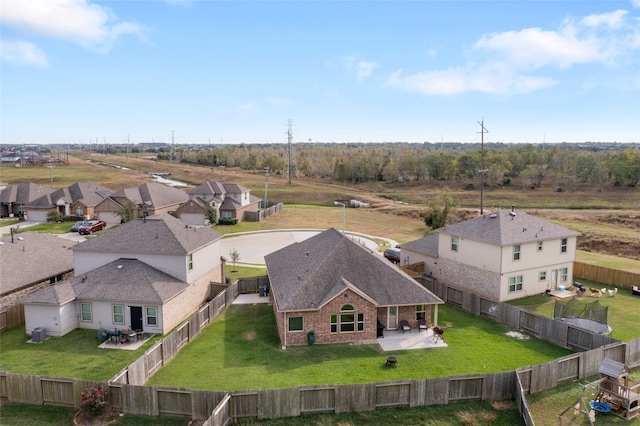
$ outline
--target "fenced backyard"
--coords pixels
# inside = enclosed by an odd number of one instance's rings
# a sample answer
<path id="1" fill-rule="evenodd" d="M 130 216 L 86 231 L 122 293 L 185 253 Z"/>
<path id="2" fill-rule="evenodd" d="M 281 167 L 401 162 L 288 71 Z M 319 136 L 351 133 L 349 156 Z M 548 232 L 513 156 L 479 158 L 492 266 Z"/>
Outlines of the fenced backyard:
<path id="1" fill-rule="evenodd" d="M 292 388 L 249 390 L 222 392 L 163 387 L 143 386 L 155 372 L 169 361 L 208 324 L 212 321 L 242 292 L 251 292 L 261 284 L 259 278 L 234 283 L 200 308 L 192 317 L 147 351 L 138 359 L 105 383 L 65 378 L 26 375 L 0 372 L 0 398 L 15 402 L 80 407 L 80 391 L 99 383 L 108 389 L 111 406 L 125 413 L 158 416 L 179 416 L 205 421 L 205 425 L 225 425 L 237 419 L 248 418 L 265 419 L 296 416 L 313 413 L 340 413 L 356 411 L 369 411 L 392 407 L 418 407 L 466 401 L 495 400 L 515 400 L 527 425 L 533 424 L 525 395 L 553 388 L 566 381 L 582 379 L 594 375 L 605 357 L 622 362 L 632 368 L 640 365 L 640 338 L 624 343 L 606 336 L 596 335 L 508 304 L 493 302 L 425 278 L 423 284 L 444 300 L 464 310 L 579 352 L 546 363 L 505 372 L 359 384 L 300 386 Z"/>
<path id="2" fill-rule="evenodd" d="M 632 272 L 600 266 L 592 264 L 575 261 L 574 264 L 574 275 L 583 279 L 625 288 L 631 288 L 632 285 L 638 285 L 640 282 L 640 274 Z"/>

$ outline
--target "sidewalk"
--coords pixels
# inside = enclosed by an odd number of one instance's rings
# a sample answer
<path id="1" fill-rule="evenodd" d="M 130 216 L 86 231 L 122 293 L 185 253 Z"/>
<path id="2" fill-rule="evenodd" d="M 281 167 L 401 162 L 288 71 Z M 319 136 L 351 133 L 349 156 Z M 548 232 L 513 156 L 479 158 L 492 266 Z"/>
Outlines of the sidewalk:
<path id="1" fill-rule="evenodd" d="M 0 235 L 10 234 L 11 232 L 10 228 L 14 228 L 19 227 L 21 230 L 28 227 L 35 225 L 41 224 L 43 222 L 36 222 L 24 221 L 8 226 L 0 227 Z"/>

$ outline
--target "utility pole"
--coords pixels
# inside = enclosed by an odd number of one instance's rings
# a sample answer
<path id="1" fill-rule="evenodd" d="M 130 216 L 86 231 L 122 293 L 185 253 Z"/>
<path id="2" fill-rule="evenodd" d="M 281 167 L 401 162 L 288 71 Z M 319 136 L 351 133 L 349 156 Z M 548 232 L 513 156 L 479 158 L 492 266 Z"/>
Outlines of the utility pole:
<path id="1" fill-rule="evenodd" d="M 334 205 L 339 205 L 343 207 L 343 227 L 342 231 L 344 235 L 345 234 L 346 216 L 346 203 L 341 202 L 337 201 L 334 201 Z"/>
<path id="2" fill-rule="evenodd" d="M 174 162 L 173 161 L 174 154 L 175 150 L 175 145 L 174 132 L 172 129 L 171 133 L 172 139 L 172 145 L 170 159 L 170 163 Z"/>
<path id="3" fill-rule="evenodd" d="M 264 206 L 264 208 L 265 210 L 268 206 L 268 202 L 267 198 L 268 192 L 268 186 L 269 168 L 270 170 L 269 166 L 266 166 L 265 169 L 265 173 L 266 177 L 265 186 Z"/>
<path id="4" fill-rule="evenodd" d="M 484 126 L 484 120 L 478 123 L 481 127 L 481 131 L 476 133 L 481 133 L 481 170 L 479 171 L 481 175 L 481 185 L 480 192 L 481 190 L 480 210 L 480 214 L 483 215 L 483 205 L 484 183 L 484 175 L 486 171 L 484 163 L 484 134 L 489 132 Z"/>
<path id="5" fill-rule="evenodd" d="M 288 138 L 288 157 L 287 166 L 288 184 L 291 185 L 291 173 L 292 165 L 291 161 L 292 137 L 292 131 L 291 129 L 292 125 L 292 121 L 293 120 L 289 119 L 288 124 L 288 130 L 287 134 Z"/>

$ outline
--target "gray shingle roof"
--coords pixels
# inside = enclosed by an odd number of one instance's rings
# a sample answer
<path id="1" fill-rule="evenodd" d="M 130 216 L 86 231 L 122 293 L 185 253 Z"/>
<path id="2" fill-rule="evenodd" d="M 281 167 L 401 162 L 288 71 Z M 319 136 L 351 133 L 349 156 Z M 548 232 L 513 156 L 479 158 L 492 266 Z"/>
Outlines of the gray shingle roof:
<path id="1" fill-rule="evenodd" d="M 190 191 L 189 190 L 189 194 L 194 195 L 207 195 L 212 196 L 216 195 L 220 196 L 226 193 L 225 186 L 222 184 L 214 180 L 210 180 L 198 186 Z"/>
<path id="2" fill-rule="evenodd" d="M 157 209 L 181 204 L 189 200 L 188 194 L 184 191 L 179 189 L 155 182 L 149 182 L 135 187 L 122 189 L 110 195 L 114 198 L 124 198 L 138 205 L 143 205 Z"/>
<path id="3" fill-rule="evenodd" d="M 434 234 L 423 238 L 406 243 L 401 245 L 401 250 L 407 249 L 415 252 L 427 255 L 431 257 L 438 257 L 438 234 Z"/>
<path id="4" fill-rule="evenodd" d="M 495 213 L 482 216 L 437 229 L 436 231 L 460 237 L 502 246 L 553 239 L 573 237 L 578 237 L 580 233 L 543 220 L 523 212 L 517 211 L 513 216 L 509 210 L 502 210 Z"/>
<path id="5" fill-rule="evenodd" d="M 58 200 L 63 199 L 67 204 L 71 204 L 75 202 L 79 201 L 86 206 L 92 207 L 96 205 L 104 199 L 104 194 L 109 194 L 114 192 L 108 188 L 99 185 L 92 182 L 78 182 L 66 187 L 62 188 L 51 193 L 43 196 L 27 204 L 27 206 L 37 208 L 53 208 Z"/>
<path id="6" fill-rule="evenodd" d="M 40 185 L 28 182 L 10 186 L 0 191 L 0 203 L 6 204 L 10 203 L 17 204 L 21 204 L 25 205 L 47 194 L 54 192 L 53 189 L 40 186 Z"/>
<path id="7" fill-rule="evenodd" d="M 265 258 L 272 291 L 279 311 L 288 311 L 317 309 L 350 286 L 365 294 L 378 306 L 429 304 L 444 302 L 379 255 L 352 241 L 336 230 L 330 229 L 310 238 L 291 245 L 268 255 Z"/>
<path id="8" fill-rule="evenodd" d="M 221 238 L 221 234 L 208 227 L 191 227 L 180 220 L 166 213 L 150 216 L 145 219 L 136 219 L 118 226 L 107 232 L 74 246 L 73 250 L 81 252 L 100 252 L 164 254 L 186 255 Z"/>
<path id="9" fill-rule="evenodd" d="M 22 299 L 20 303 L 36 303 L 57 304 L 76 299 L 99 301 L 98 300 L 153 303 L 162 304 L 188 288 L 188 284 L 178 280 L 136 259 L 119 259 L 64 282 L 44 289 Z"/>
<path id="10" fill-rule="evenodd" d="M 49 234 L 42 234 L 34 232 L 25 232 L 14 235 L 14 243 L 11 242 L 11 236 L 1 236 L 0 241 L 4 244 L 0 245 L 0 292 L 4 294 L 15 290 L 73 270 L 74 266 L 73 253 L 68 249 L 76 243 L 64 238 Z"/>

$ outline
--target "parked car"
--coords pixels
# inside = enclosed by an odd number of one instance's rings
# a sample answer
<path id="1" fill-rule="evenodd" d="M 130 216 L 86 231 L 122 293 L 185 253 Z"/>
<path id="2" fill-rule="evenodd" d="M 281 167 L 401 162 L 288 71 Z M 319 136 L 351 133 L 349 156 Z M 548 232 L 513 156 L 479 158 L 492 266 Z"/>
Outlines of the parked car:
<path id="1" fill-rule="evenodd" d="M 400 258 L 401 252 L 399 248 L 387 248 L 382 255 L 390 261 L 394 263 L 400 263 Z"/>
<path id="2" fill-rule="evenodd" d="M 93 221 L 89 221 L 79 228 L 79 233 L 82 235 L 87 235 L 92 233 L 98 231 L 105 229 L 107 227 L 107 223 L 104 221 L 99 221 L 95 220 Z"/>
<path id="3" fill-rule="evenodd" d="M 80 227 L 84 225 L 87 222 L 85 221 L 79 221 L 75 223 L 71 226 L 70 232 L 78 232 Z"/>

